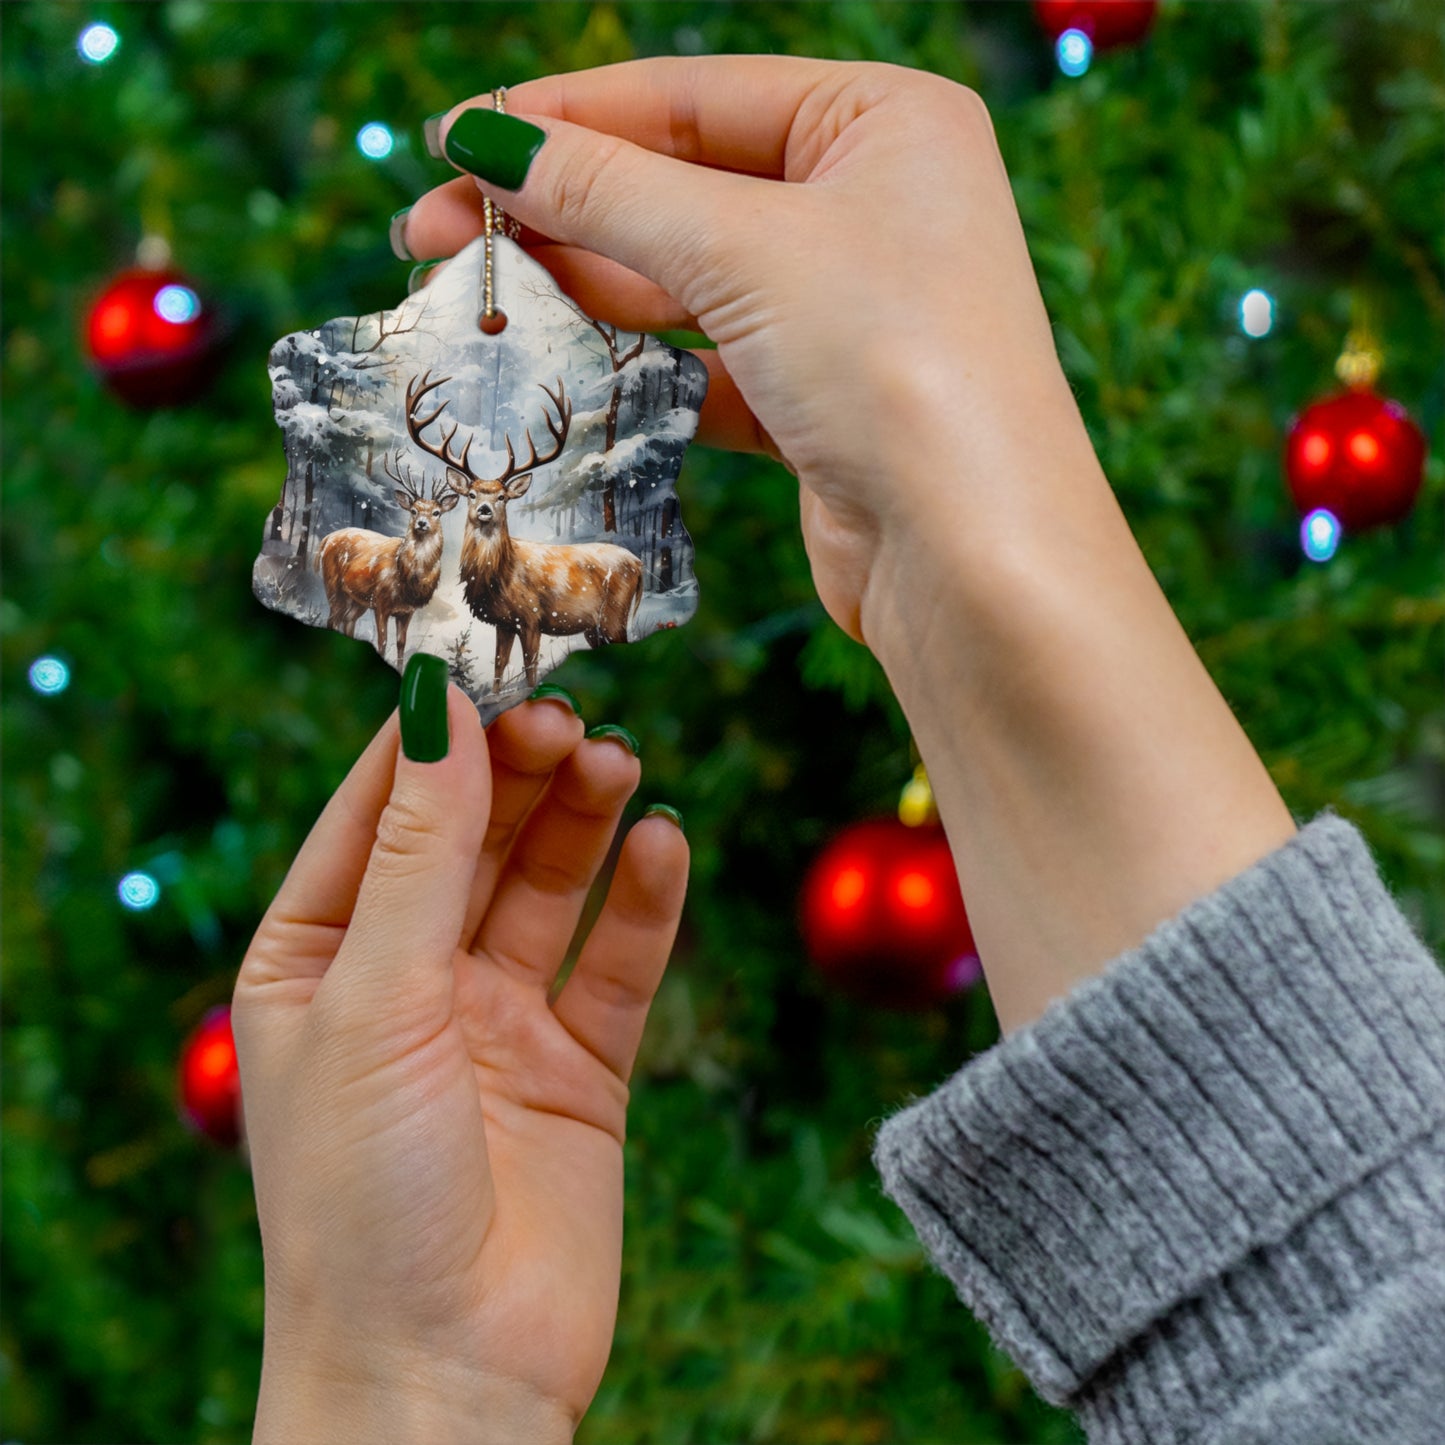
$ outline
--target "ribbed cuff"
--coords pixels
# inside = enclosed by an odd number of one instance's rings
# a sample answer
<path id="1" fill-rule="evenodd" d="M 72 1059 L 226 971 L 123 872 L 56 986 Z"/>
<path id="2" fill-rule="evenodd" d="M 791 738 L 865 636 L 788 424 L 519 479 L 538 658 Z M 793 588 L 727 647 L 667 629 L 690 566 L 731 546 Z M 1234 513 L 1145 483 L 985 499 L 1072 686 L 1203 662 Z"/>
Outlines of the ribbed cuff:
<path id="1" fill-rule="evenodd" d="M 1445 1232 L 1440 1183 L 1445 1106 L 1445 978 L 1393 903 L 1357 830 L 1326 814 L 1257 864 L 1155 931 L 1145 942 L 883 1126 L 874 1153 L 886 1190 L 906 1212 L 937 1265 L 1047 1400 L 1094 1404 L 1104 1436 L 1164 1440 L 1159 1428 L 1181 1391 L 1199 1407 L 1242 1369 L 1279 1366 L 1279 1352 L 1318 1338 L 1341 1311 Z M 1131 1365 L 1144 1359 L 1152 1371 L 1144 1384 Z"/>

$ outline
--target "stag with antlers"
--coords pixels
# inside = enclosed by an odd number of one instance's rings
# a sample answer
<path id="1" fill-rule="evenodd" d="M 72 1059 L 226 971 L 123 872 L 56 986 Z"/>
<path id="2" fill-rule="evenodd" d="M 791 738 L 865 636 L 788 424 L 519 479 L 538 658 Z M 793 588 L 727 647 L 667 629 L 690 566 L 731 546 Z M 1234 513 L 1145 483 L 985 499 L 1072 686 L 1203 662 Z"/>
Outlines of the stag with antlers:
<path id="1" fill-rule="evenodd" d="M 431 600 L 439 583 L 443 543 L 441 516 L 454 508 L 460 498 L 433 482 L 429 496 L 424 496 L 398 451 L 382 465 L 396 487 L 394 498 L 411 517 L 407 532 L 398 538 L 359 528 L 346 528 L 330 532 L 315 555 L 330 605 L 329 626 L 353 637 L 360 617 L 370 608 L 375 614 L 377 651 L 385 658 L 388 620 L 395 619 L 397 667 L 403 663 L 408 629 L 412 615 Z"/>
<path id="2" fill-rule="evenodd" d="M 445 423 L 438 442 L 429 441 L 424 433 L 440 419 L 448 404 L 446 399 L 424 416 L 418 414 L 421 400 L 452 378 L 431 379 L 430 372 L 411 380 L 407 390 L 407 429 L 414 444 L 445 464 L 448 487 L 468 504 L 460 568 L 465 598 L 473 615 L 496 628 L 494 692 L 499 692 L 514 640 L 520 637 L 527 685 L 536 686 L 541 637 L 582 635 L 591 648 L 627 640 L 628 624 L 640 605 L 643 579 L 641 561 L 624 547 L 603 543 L 546 544 L 512 537 L 507 520 L 507 505 L 528 492 L 534 471 L 556 460 L 564 448 L 573 409 L 559 378 L 555 390 L 541 385 L 553 409 L 543 414 L 553 444 L 540 455 L 529 428 L 526 433 L 527 458 L 518 462 L 510 435 L 506 440 L 506 466 L 497 477 L 483 477 L 469 464 L 470 436 L 458 456 L 451 449 L 459 427 L 454 418 Z"/>

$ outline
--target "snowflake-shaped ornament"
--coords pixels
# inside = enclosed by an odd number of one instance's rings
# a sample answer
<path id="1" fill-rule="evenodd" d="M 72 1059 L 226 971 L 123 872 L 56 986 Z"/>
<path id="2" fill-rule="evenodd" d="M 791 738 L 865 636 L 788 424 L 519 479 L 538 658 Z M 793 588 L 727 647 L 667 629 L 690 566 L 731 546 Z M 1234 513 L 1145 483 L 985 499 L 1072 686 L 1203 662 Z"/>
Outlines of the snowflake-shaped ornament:
<path id="1" fill-rule="evenodd" d="M 486 721 L 520 700 L 574 648 L 634 640 L 689 619 L 698 605 L 693 546 L 678 514 L 675 481 L 706 390 L 707 369 L 687 352 L 587 317 L 516 244 L 499 235 L 492 240 L 495 294 L 508 322 L 496 335 L 479 329 L 485 240 L 480 237 L 433 274 L 434 280 L 394 310 L 335 320 L 282 338 L 269 354 L 275 416 L 284 434 L 288 474 L 253 570 L 253 590 L 265 606 L 369 641 L 399 670 L 417 649 L 443 657 Z"/>

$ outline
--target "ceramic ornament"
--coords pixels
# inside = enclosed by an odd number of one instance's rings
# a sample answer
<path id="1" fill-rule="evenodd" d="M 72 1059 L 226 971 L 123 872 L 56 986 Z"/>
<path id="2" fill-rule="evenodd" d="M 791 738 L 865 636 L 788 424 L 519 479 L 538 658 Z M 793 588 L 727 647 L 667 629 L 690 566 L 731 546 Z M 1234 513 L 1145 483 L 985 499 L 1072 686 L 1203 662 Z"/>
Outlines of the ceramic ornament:
<path id="1" fill-rule="evenodd" d="M 486 240 L 479 238 L 432 274 L 429 284 L 391 311 L 337 320 L 283 337 L 269 353 L 275 417 L 283 432 L 288 471 L 253 570 L 253 590 L 265 606 L 369 642 L 399 671 L 417 649 L 440 656 L 487 721 L 526 696 L 573 649 L 633 640 L 688 620 L 698 605 L 693 544 L 678 515 L 675 481 L 705 393 L 707 369 L 690 353 L 588 318 L 513 240 L 492 237 L 494 297 L 507 322 L 495 335 L 480 330 Z"/>

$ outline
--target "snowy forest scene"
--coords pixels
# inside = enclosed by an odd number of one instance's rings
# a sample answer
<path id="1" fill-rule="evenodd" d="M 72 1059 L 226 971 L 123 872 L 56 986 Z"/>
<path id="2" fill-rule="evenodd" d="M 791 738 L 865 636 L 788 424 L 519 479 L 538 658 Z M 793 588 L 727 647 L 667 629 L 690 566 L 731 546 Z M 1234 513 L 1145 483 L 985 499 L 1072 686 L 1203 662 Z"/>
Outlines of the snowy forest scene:
<path id="1" fill-rule="evenodd" d="M 397 670 L 418 649 L 440 656 L 487 721 L 520 700 L 573 649 L 634 640 L 687 621 L 698 605 L 692 543 L 679 515 L 675 481 L 707 387 L 707 369 L 690 353 L 589 318 L 519 246 L 498 234 L 492 239 L 495 299 L 507 322 L 495 335 L 481 330 L 485 239 L 477 238 L 394 310 L 335 320 L 285 336 L 270 350 L 269 365 L 276 422 L 282 428 L 288 475 L 266 523 L 252 589 L 267 607 L 369 642 Z"/>

